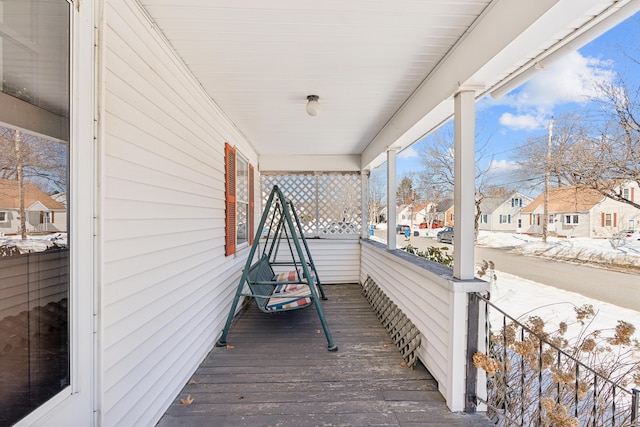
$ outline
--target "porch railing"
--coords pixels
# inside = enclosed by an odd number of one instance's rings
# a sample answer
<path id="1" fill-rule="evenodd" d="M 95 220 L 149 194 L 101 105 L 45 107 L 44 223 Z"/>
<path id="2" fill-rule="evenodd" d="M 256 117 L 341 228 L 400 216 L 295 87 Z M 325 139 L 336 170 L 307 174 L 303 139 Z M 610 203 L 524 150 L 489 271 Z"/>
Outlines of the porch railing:
<path id="1" fill-rule="evenodd" d="M 628 365 L 621 364 L 616 366 L 609 363 L 605 369 L 589 367 L 566 350 L 576 346 L 567 346 L 563 338 L 553 337 L 546 333 L 539 320 L 534 319 L 526 324 L 521 323 L 490 302 L 489 298 L 477 293 L 474 299 L 479 305 L 476 310 L 484 305 L 486 322 L 487 354 L 477 352 L 473 358 L 475 366 L 486 371 L 487 388 L 485 397 L 475 396 L 476 403 L 486 405 L 488 415 L 497 426 L 558 426 L 585 427 L 589 426 L 634 427 L 640 426 L 640 389 L 628 390 L 612 379 L 633 375 Z M 490 309 L 494 318 L 502 318 L 498 330 L 494 330 L 495 325 L 490 325 Z M 581 346 L 577 351 L 594 351 L 587 346 Z M 592 342 L 584 339 L 583 344 Z M 474 310 L 473 303 L 468 308 Z"/>

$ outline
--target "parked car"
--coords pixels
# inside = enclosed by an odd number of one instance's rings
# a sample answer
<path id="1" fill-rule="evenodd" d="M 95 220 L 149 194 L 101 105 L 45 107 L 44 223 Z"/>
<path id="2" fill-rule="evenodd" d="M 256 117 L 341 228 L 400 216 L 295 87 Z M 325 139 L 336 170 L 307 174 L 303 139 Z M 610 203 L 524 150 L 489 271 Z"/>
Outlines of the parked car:
<path id="1" fill-rule="evenodd" d="M 437 242 L 446 242 L 451 244 L 453 243 L 454 235 L 454 228 L 452 227 L 445 227 L 444 229 L 437 233 Z"/>
<path id="2" fill-rule="evenodd" d="M 437 221 L 434 221 L 431 225 L 432 230 L 433 229 L 442 227 L 442 223 Z M 427 222 L 423 222 L 419 224 L 419 228 L 421 229 L 424 229 L 429 228 L 429 225 Z"/>
<path id="3" fill-rule="evenodd" d="M 409 230 L 410 233 L 410 227 L 409 225 L 399 224 L 396 227 L 396 233 L 399 234 L 405 234 L 405 230 Z"/>
<path id="4" fill-rule="evenodd" d="M 626 230 L 619 232 L 614 235 L 614 238 L 618 239 L 631 240 L 640 240 L 640 230 Z"/>

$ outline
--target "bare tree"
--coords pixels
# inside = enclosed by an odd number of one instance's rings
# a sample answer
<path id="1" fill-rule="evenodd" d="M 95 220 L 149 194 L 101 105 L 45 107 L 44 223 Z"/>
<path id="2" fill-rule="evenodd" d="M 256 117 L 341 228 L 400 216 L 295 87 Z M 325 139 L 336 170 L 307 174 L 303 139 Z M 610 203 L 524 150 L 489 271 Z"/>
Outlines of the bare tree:
<path id="1" fill-rule="evenodd" d="M 429 143 L 425 145 L 423 150 L 420 154 L 424 169 L 421 174 L 421 181 L 426 188 L 430 188 L 438 192 L 443 195 L 452 193 L 454 188 L 454 147 L 453 136 L 445 131 L 441 130 L 433 134 Z M 480 216 L 480 205 L 486 196 L 489 185 L 488 181 L 491 162 L 487 162 L 485 167 L 480 166 L 486 146 L 486 141 L 476 151 L 476 169 L 475 180 L 476 184 L 475 197 L 475 214 L 474 227 L 477 235 Z"/>
<path id="2" fill-rule="evenodd" d="M 386 185 L 384 179 L 380 174 L 374 171 L 370 173 L 369 182 L 368 214 L 370 224 L 377 224 L 379 221 L 379 211 L 385 199 L 386 189 Z"/>
<path id="3" fill-rule="evenodd" d="M 19 188 L 19 199 L 20 231 L 22 239 L 26 239 L 25 182 L 31 182 L 52 191 L 66 190 L 67 172 L 67 149 L 65 143 L 46 140 L 37 136 L 25 133 L 19 130 L 0 127 L 0 179 L 16 180 Z"/>
<path id="4" fill-rule="evenodd" d="M 412 204 L 415 198 L 415 190 L 413 180 L 408 176 L 404 176 L 401 181 L 396 192 L 397 202 L 405 205 Z"/>
<path id="5" fill-rule="evenodd" d="M 546 158 L 547 143 L 546 136 L 540 135 L 530 139 L 517 150 L 522 170 L 534 183 L 542 181 L 547 166 L 555 186 L 569 185 L 580 186 L 597 190 L 604 196 L 640 208 L 640 204 L 624 196 L 622 184 L 633 181 L 640 185 L 640 111 L 637 91 L 634 97 L 630 97 L 623 81 L 619 79 L 618 83 L 600 87 L 600 92 L 605 95 L 599 102 L 601 108 L 593 111 L 574 112 L 563 115 L 555 120 L 554 135 L 551 145 L 551 155 Z"/>

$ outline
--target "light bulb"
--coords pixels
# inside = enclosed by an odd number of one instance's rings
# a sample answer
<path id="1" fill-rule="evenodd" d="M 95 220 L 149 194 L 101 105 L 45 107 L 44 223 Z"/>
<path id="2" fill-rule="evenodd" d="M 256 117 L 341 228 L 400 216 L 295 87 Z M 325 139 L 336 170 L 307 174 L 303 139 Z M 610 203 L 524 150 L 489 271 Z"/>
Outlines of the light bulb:
<path id="1" fill-rule="evenodd" d="M 306 112 L 311 116 L 315 116 L 319 115 L 320 111 L 319 96 L 315 95 L 309 95 L 308 97 L 307 95 L 308 102 L 306 106 Z"/>

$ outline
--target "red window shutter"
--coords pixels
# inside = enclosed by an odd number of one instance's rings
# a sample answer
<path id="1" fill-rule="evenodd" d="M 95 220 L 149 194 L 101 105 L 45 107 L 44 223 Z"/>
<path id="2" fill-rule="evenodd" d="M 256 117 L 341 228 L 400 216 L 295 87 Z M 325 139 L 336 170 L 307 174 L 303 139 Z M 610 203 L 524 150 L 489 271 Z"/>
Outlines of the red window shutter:
<path id="1" fill-rule="evenodd" d="M 604 211 L 601 215 L 601 226 L 604 227 L 605 227 L 606 221 L 605 214 Z"/>
<path id="2" fill-rule="evenodd" d="M 530 214 L 529 217 L 529 225 L 533 225 L 533 214 Z"/>
<path id="3" fill-rule="evenodd" d="M 613 227 L 617 227 L 617 213 L 613 213 Z"/>
<path id="4" fill-rule="evenodd" d="M 51 213 L 51 217 L 50 219 L 51 223 L 54 223 L 55 221 L 55 213 L 53 210 Z"/>
<path id="5" fill-rule="evenodd" d="M 253 244 L 254 238 L 254 206 L 255 208 L 254 201 L 254 169 L 253 165 L 249 164 L 249 219 L 248 217 L 249 223 L 249 244 Z"/>
<path id="6" fill-rule="evenodd" d="M 225 255 L 230 255 L 235 253 L 236 243 L 236 171 L 236 151 L 231 145 L 225 142 L 225 228 Z"/>
<path id="7" fill-rule="evenodd" d="M 630 190 L 630 198 L 633 203 L 634 201 L 634 190 L 633 186 Z"/>

